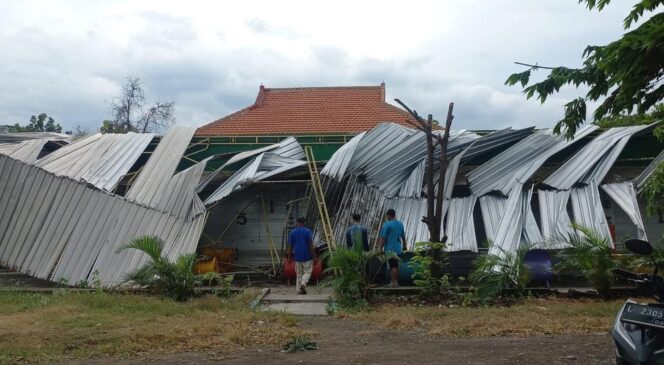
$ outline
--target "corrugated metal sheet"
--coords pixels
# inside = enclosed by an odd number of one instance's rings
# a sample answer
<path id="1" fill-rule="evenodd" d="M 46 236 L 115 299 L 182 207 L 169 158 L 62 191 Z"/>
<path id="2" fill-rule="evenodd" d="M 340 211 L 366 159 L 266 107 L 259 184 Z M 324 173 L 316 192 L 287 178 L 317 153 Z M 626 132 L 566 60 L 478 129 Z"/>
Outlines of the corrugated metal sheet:
<path id="1" fill-rule="evenodd" d="M 259 155 L 263 153 L 268 152 L 287 158 L 301 160 L 306 157 L 303 149 L 294 137 L 288 137 L 279 143 L 253 150 L 241 152 L 236 154 L 232 157 L 219 168 L 207 176 L 199 185 L 195 191 L 200 192 L 222 172 L 229 166 L 234 164 Z"/>
<path id="2" fill-rule="evenodd" d="M 614 247 L 606 218 L 601 204 L 601 200 L 596 182 L 592 181 L 588 185 L 581 187 L 576 187 L 571 189 L 571 194 L 570 199 L 572 203 L 573 213 L 575 222 L 583 226 L 591 229 L 602 237 L 606 238 L 613 248 Z"/>
<path id="3" fill-rule="evenodd" d="M 566 190 L 571 189 L 574 184 L 581 182 L 588 184 L 592 179 L 600 183 L 630 138 L 635 134 L 646 130 L 653 127 L 649 125 L 644 126 L 611 128 L 596 138 L 574 155 L 552 174 L 548 178 L 543 181 L 544 184 L 560 190 Z"/>
<path id="4" fill-rule="evenodd" d="M 458 251 L 467 250 L 477 252 L 477 244 L 475 228 L 473 216 L 473 212 L 477 198 L 474 195 L 468 197 L 451 199 L 450 206 L 447 215 L 447 228 L 445 233 L 448 237 L 448 251 Z"/>
<path id="5" fill-rule="evenodd" d="M 196 128 L 178 127 L 174 127 L 169 130 L 159 143 L 127 193 L 126 197 L 131 200 L 143 204 L 153 206 L 158 203 L 162 199 L 161 195 L 166 191 L 169 183 L 175 172 L 177 167 L 195 132 Z"/>
<path id="6" fill-rule="evenodd" d="M 572 222 L 567 211 L 567 205 L 570 195 L 570 190 L 538 190 L 538 197 L 540 212 L 542 235 L 549 248 L 565 248 L 564 240 L 572 231 L 571 226 Z"/>
<path id="7" fill-rule="evenodd" d="M 40 139 L 56 140 L 63 141 L 67 141 L 71 140 L 71 136 L 66 134 L 59 133 L 45 132 L 20 132 L 18 133 L 0 133 L 0 144 L 11 143 L 19 143 L 27 140 Z"/>
<path id="8" fill-rule="evenodd" d="M 487 237 L 492 243 L 489 252 L 493 254 L 502 254 L 502 252 L 514 252 L 522 242 L 531 243 L 531 244 L 542 240 L 538 227 L 531 210 L 530 203 L 532 195 L 532 187 L 524 190 L 522 184 L 516 184 L 507 198 L 497 195 L 488 195 L 480 197 L 480 201 Z"/>
<path id="9" fill-rule="evenodd" d="M 36 162 L 37 166 L 58 176 L 65 176 L 75 180 L 87 182 L 102 190 L 112 191 L 125 174 L 131 169 L 153 138 L 154 134 L 139 134 L 135 133 L 121 134 L 102 134 L 98 133 L 79 140 L 55 151 Z"/>
<path id="10" fill-rule="evenodd" d="M 644 185 L 658 166 L 664 162 L 664 150 L 658 154 L 655 158 L 644 170 L 638 177 L 634 179 L 634 184 L 638 191 L 641 192 Z"/>
<path id="11" fill-rule="evenodd" d="M 605 184 L 600 187 L 615 201 L 628 216 L 637 228 L 637 238 L 647 241 L 647 237 L 644 224 L 642 219 L 634 186 L 632 182 L 623 182 L 619 183 Z"/>
<path id="12" fill-rule="evenodd" d="M 0 214 L 0 263 L 36 277 L 56 281 L 63 278 L 72 283 L 91 280 L 95 269 L 104 286 L 116 285 L 125 274 L 139 267 L 146 259 L 142 253 L 128 251 L 117 254 L 116 249 L 136 237 L 146 234 L 157 235 L 166 242 L 166 251 L 172 259 L 181 254 L 194 251 L 205 220 L 205 213 L 190 220 L 185 219 L 128 201 L 121 197 L 101 191 L 63 176 L 56 176 L 40 168 L 0 155 L 0 204 L 3 208 Z"/>
<path id="13" fill-rule="evenodd" d="M 413 201 L 418 200 L 421 209 L 412 221 L 404 222 L 406 232 L 418 232 L 412 237 L 422 240 L 428 240 L 428 230 L 421 220 L 426 211 L 426 201 L 422 198 L 423 181 L 426 159 L 426 141 L 423 133 L 397 125 L 383 124 L 368 132 L 360 139 L 352 141 L 358 145 L 340 149 L 327 164 L 323 174 L 338 181 L 347 177 L 348 181 L 342 201 L 335 212 L 334 225 L 341 223 L 345 226 L 353 212 L 358 212 L 366 218 L 372 231 L 370 235 L 375 241 L 380 225 L 375 223 L 381 221 L 385 210 L 389 208 L 395 209 L 400 217 L 406 217 L 400 211 L 413 212 Z M 532 132 L 532 128 L 518 130 L 502 130 L 481 137 L 474 133 L 465 130 L 451 131 L 448 149 L 449 164 L 446 174 L 446 195 L 444 205 L 444 212 L 448 212 L 452 191 L 460 163 L 504 145 L 524 138 Z M 461 249 L 478 250 L 475 236 L 465 227 L 455 233 L 458 242 L 449 241 L 453 244 L 452 250 Z M 452 225 L 455 228 L 458 222 L 468 222 L 468 213 L 472 224 L 472 206 L 469 211 L 462 211 L 458 201 L 454 213 L 447 214 L 448 220 L 454 214 Z M 338 228 L 335 232 L 335 240 L 342 240 L 344 230 Z M 468 204 L 476 198 L 472 197 L 463 201 Z M 458 212 L 464 213 L 457 217 Z M 467 235 L 468 241 L 463 241 Z"/>
<path id="14" fill-rule="evenodd" d="M 562 137 L 553 135 L 551 130 L 540 130 L 529 136 L 468 174 L 468 178 L 472 192 L 476 195 L 480 196 L 495 190 L 506 196 L 518 183 L 525 183 L 550 157 L 577 142 L 596 129 L 593 124 L 580 130 L 572 141 L 567 141 Z"/>
<path id="15" fill-rule="evenodd" d="M 180 172 L 173 176 L 158 200 L 155 204 L 155 208 L 161 211 L 166 212 L 181 218 L 191 218 L 204 213 L 205 207 L 198 196 L 195 190 L 200 181 L 203 172 L 208 161 L 214 157 L 210 157 L 185 170 Z"/>
<path id="16" fill-rule="evenodd" d="M 473 141 L 471 145 L 464 150 L 463 155 L 462 162 L 464 162 L 507 144 L 521 140 L 525 138 L 533 133 L 534 127 L 529 127 L 527 128 L 514 130 L 510 128 L 495 131 Z"/>
<path id="17" fill-rule="evenodd" d="M 338 149 L 328 161 L 325 166 L 320 172 L 321 175 L 340 181 L 346 176 L 346 171 L 348 168 L 358 146 L 367 132 L 364 132 L 357 135 Z"/>
<path id="18" fill-rule="evenodd" d="M 42 150 L 44 146 L 48 141 L 48 139 L 34 139 L 24 141 L 17 144 L 8 144 L 0 145 L 0 154 L 5 155 L 17 160 L 30 164 L 34 164 Z"/>
<path id="19" fill-rule="evenodd" d="M 205 206 L 221 200 L 228 196 L 232 193 L 242 188 L 249 183 L 267 179 L 268 178 L 298 167 L 305 165 L 306 161 L 299 160 L 283 157 L 275 153 L 270 152 L 266 152 L 257 156 L 234 174 L 227 180 L 205 200 Z"/>

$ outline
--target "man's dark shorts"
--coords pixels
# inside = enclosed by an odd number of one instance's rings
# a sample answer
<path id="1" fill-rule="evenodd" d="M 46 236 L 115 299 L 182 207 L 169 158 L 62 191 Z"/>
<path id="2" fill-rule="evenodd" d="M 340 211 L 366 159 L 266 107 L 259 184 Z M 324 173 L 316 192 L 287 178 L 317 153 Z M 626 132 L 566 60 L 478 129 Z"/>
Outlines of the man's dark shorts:
<path id="1" fill-rule="evenodd" d="M 394 269 L 399 267 L 398 259 L 396 258 L 392 258 L 388 259 L 388 264 L 390 269 Z"/>

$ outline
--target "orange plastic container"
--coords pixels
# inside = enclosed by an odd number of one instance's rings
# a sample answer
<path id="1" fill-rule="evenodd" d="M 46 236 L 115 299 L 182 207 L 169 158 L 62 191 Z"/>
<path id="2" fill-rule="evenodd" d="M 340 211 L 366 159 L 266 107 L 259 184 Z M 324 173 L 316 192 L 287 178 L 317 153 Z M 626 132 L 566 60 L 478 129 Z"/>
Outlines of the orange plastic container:
<path id="1" fill-rule="evenodd" d="M 236 255 L 236 250 L 233 248 L 204 247 L 202 250 L 203 255 L 211 257 L 216 258 L 217 266 L 217 272 L 222 273 L 229 272 L 234 270 L 235 259 Z"/>
<path id="2" fill-rule="evenodd" d="M 202 260 L 195 263 L 194 268 L 194 273 L 197 274 L 202 274 L 210 272 L 216 272 L 217 270 L 217 261 L 216 257 L 212 257 L 211 259 L 206 260 Z"/>

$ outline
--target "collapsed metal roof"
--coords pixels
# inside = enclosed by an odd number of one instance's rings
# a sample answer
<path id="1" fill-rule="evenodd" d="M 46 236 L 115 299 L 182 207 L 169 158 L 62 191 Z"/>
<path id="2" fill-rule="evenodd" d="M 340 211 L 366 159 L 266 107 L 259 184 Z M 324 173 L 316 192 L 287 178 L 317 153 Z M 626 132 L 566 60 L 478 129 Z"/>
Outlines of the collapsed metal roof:
<path id="1" fill-rule="evenodd" d="M 464 131 L 451 132 L 448 153 L 450 163 L 446 172 L 445 217 L 442 228 L 448 238 L 449 249 L 478 251 L 473 216 L 474 209 L 479 205 L 485 232 L 493 253 L 512 252 L 523 243 L 539 247 L 558 248 L 563 247 L 558 239 L 572 232 L 567 206 L 569 200 L 575 221 L 591 228 L 606 237 L 610 236 L 599 196 L 599 185 L 623 209 L 633 222 L 639 237 L 646 237 L 633 184 L 623 181 L 601 184 L 630 138 L 634 135 L 653 129 L 653 125 L 609 129 L 572 154 L 560 167 L 544 180 L 544 190 L 537 190 L 541 222 L 537 222 L 531 207 L 534 186 L 531 182 L 535 173 L 552 157 L 590 136 L 598 127 L 589 125 L 578 132 L 574 139 L 569 141 L 553 134 L 551 130 L 534 130 L 530 128 L 519 130 L 500 130 L 480 137 Z M 399 218 L 404 220 L 409 245 L 428 240 L 428 231 L 421 221 L 427 204 L 422 193 L 426 151 L 423 133 L 401 126 L 383 124 L 368 132 L 353 139 L 335 153 L 322 171 L 329 190 L 342 189 L 342 201 L 328 204 L 333 208 L 336 240 L 343 239 L 344 228 L 354 212 L 366 217 L 374 241 L 380 227 L 382 215 L 387 208 L 395 209 Z M 456 177 L 459 166 L 477 157 L 485 156 L 500 147 L 512 144 L 509 148 L 468 172 L 465 166 L 470 196 L 451 196 L 455 181 L 463 181 Z M 654 170 L 654 163 L 641 176 L 639 183 Z M 664 151 L 656 160 L 664 160 Z"/>
<path id="2" fill-rule="evenodd" d="M 165 243 L 165 254 L 171 259 L 195 251 L 206 217 L 204 206 L 194 191 L 207 160 L 175 175 L 175 169 L 194 132 L 194 128 L 172 128 L 159 143 L 127 195 L 123 197 L 109 192 L 136 161 L 154 135 L 95 135 L 76 142 L 33 162 L 28 159 L 17 159 L 0 151 L 0 204 L 3 208 L 0 214 L 0 263 L 37 277 L 54 281 L 65 279 L 72 284 L 84 281 L 93 284 L 97 277 L 105 287 L 121 282 L 126 274 L 136 269 L 149 258 L 137 250 L 116 251 L 138 236 L 153 235 L 160 237 Z"/>
<path id="3" fill-rule="evenodd" d="M 135 133 L 121 134 L 104 134 L 98 133 L 81 139 L 61 148 L 37 161 L 33 161 L 35 165 L 57 176 L 64 176 L 79 181 L 89 183 L 102 190 L 112 191 L 121 179 L 136 162 L 153 138 L 154 134 L 139 134 Z"/>
<path id="4" fill-rule="evenodd" d="M 250 183 L 268 179 L 277 175 L 297 168 L 306 164 L 304 151 L 299 143 L 292 136 L 279 143 L 259 149 L 240 153 L 236 155 L 228 161 L 202 182 L 196 190 L 200 191 L 228 166 L 239 162 L 251 157 L 255 157 L 237 171 L 212 193 L 205 201 L 204 205 L 209 205 L 219 201 L 225 198 L 234 192 L 239 190 Z"/>
<path id="5" fill-rule="evenodd" d="M 336 152 L 321 172 L 330 185 L 332 181 L 340 182 L 347 179 L 342 201 L 338 204 L 329 204 L 333 207 L 337 206 L 334 212 L 334 225 L 344 227 L 350 220 L 350 215 L 356 212 L 366 217 L 371 217 L 372 222 L 378 221 L 386 209 L 393 208 L 404 222 L 407 234 L 408 243 L 411 247 L 415 242 L 428 240 L 428 231 L 421 219 L 426 209 L 426 201 L 423 197 L 425 162 L 426 158 L 426 140 L 423 132 L 393 124 L 382 124 L 365 134 L 357 136 Z M 459 165 L 488 152 L 523 139 L 532 133 L 533 127 L 519 130 L 503 129 L 483 136 L 464 130 L 450 131 L 450 139 L 447 152 L 450 161 L 446 175 L 446 184 L 444 210 L 455 217 L 448 221 L 450 229 L 448 236 L 455 238 L 456 243 L 450 238 L 455 250 L 467 249 L 476 250 L 477 246 L 474 237 L 474 229 L 471 242 L 469 230 L 472 226 L 472 210 L 476 199 L 451 200 L 452 190 Z M 339 228 L 335 232 L 335 239 L 339 240 L 343 239 L 343 229 Z M 370 198 L 366 199 L 362 194 L 369 194 Z M 459 237 L 468 237 L 468 241 Z"/>

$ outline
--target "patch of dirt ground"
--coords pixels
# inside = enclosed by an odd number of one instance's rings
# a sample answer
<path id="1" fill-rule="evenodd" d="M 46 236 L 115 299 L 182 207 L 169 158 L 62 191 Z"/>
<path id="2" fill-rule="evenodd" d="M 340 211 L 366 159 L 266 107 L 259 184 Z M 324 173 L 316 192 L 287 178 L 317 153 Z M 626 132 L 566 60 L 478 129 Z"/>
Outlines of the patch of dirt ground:
<path id="1" fill-rule="evenodd" d="M 278 348 L 263 348 L 245 349 L 230 356 L 220 357 L 205 353 L 193 353 L 158 355 L 121 360 L 116 358 L 67 362 L 78 364 L 142 364 L 146 363 L 175 364 L 209 364 L 213 363 L 234 364 L 440 364 L 603 364 L 614 363 L 614 350 L 609 334 L 532 336 L 528 337 L 497 337 L 447 338 L 443 336 L 429 336 L 425 330 L 409 330 L 389 329 L 363 321 L 328 317 L 300 317 L 297 325 L 306 331 L 317 334 L 312 338 L 319 344 L 319 350 L 292 354 L 280 352 Z"/>

